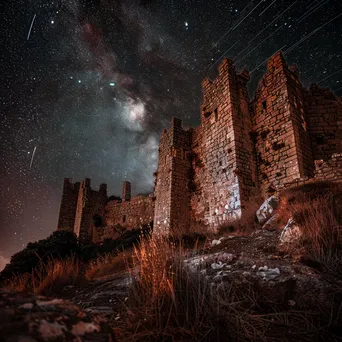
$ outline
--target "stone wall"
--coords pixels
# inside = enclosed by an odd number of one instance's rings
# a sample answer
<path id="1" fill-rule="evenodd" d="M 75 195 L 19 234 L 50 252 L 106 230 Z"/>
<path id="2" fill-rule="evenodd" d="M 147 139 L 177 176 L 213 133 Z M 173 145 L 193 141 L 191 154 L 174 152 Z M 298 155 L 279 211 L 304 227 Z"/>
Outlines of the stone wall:
<path id="1" fill-rule="evenodd" d="M 305 90 L 305 109 L 311 141 L 314 160 L 328 160 L 334 153 L 338 153 L 342 151 L 342 102 L 341 98 L 337 97 L 328 89 L 321 89 L 316 85 L 312 85 L 309 90 Z"/>
<path id="2" fill-rule="evenodd" d="M 203 103 L 201 107 L 201 125 L 203 133 L 201 152 L 196 154 L 203 159 L 206 171 L 204 188 L 206 193 L 205 198 L 209 207 L 207 211 L 205 221 L 212 226 L 216 226 L 229 219 L 241 217 L 241 205 L 248 200 L 249 196 L 254 192 L 257 182 L 252 142 L 250 138 L 251 122 L 248 106 L 248 97 L 246 87 L 246 83 L 249 78 L 248 73 L 244 71 L 240 76 L 236 74 L 232 61 L 225 58 L 219 67 L 218 77 L 213 81 L 206 79 L 202 82 L 203 94 Z"/>
<path id="3" fill-rule="evenodd" d="M 102 217 L 105 203 L 107 199 L 106 186 L 105 184 L 102 184 L 99 191 L 95 191 L 91 189 L 90 184 L 90 179 L 86 178 L 82 183 L 79 190 L 76 213 L 75 216 L 74 232 L 79 239 L 83 242 L 90 242 L 92 238 L 94 223 L 94 215 L 96 214 Z"/>
<path id="4" fill-rule="evenodd" d="M 308 135 L 303 106 L 303 98 L 302 89 L 297 74 L 294 72 L 290 71 L 284 59 L 279 52 L 268 61 L 268 71 L 259 84 L 254 100 L 251 105 L 253 130 L 252 134 L 255 142 L 255 146 L 257 161 L 259 184 L 261 194 L 266 197 L 282 184 L 298 178 L 311 175 L 313 170 L 313 165 Z"/>
<path id="5" fill-rule="evenodd" d="M 127 229 L 136 228 L 144 224 L 148 224 L 153 221 L 154 211 L 155 197 L 148 195 L 143 195 L 139 196 L 133 197 L 128 201 L 123 202 L 113 201 L 109 202 L 105 207 L 104 211 L 105 213 L 105 226 L 112 226 L 119 225 Z"/>
<path id="6" fill-rule="evenodd" d="M 193 184 L 193 175 L 191 165 L 191 131 L 183 131 L 181 119 L 173 118 L 170 129 L 162 135 L 159 152 L 160 154 L 157 173 L 155 191 L 156 199 L 156 207 L 154 221 L 154 231 L 158 232 L 162 232 L 166 229 L 171 229 L 174 235 L 178 235 L 189 231 L 190 227 L 190 194 Z"/>
<path id="7" fill-rule="evenodd" d="M 72 232 L 74 229 L 75 216 L 77 204 L 79 188 L 80 188 L 80 183 L 73 184 L 71 178 L 65 178 L 64 181 L 62 197 L 59 215 L 57 230 L 66 230 Z"/>

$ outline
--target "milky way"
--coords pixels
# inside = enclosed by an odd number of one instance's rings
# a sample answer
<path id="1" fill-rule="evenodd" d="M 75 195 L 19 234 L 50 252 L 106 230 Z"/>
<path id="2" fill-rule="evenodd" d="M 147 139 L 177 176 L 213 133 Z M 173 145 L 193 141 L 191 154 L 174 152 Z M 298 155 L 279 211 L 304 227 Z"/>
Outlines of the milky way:
<path id="1" fill-rule="evenodd" d="M 199 108 L 201 101 L 201 81 L 205 76 L 215 77 L 217 65 L 225 55 L 234 59 L 238 70 L 245 68 L 253 72 L 249 88 L 251 98 L 258 82 L 265 70 L 265 62 L 275 51 L 282 50 L 290 64 L 295 63 L 300 67 L 302 80 L 306 86 L 316 81 L 342 95 L 342 6 L 339 0 L 312 0 L 292 1 L 270 0 L 226 0 L 218 1 L 194 0 L 132 1 L 96 0 L 24 1 L 11 1 L 6 7 L 1 26 L 1 82 L 2 88 L 0 105 L 1 159 L 0 217 L 1 221 L 0 258 L 9 256 L 30 242 L 46 237 L 56 228 L 63 178 L 71 177 L 78 181 L 90 176 L 94 189 L 102 182 L 108 183 L 108 194 L 120 195 L 121 183 L 130 179 L 135 194 L 151 192 L 153 188 L 153 173 L 156 169 L 159 136 L 163 128 L 167 128 L 172 116 L 182 117 L 185 127 L 199 124 Z"/>

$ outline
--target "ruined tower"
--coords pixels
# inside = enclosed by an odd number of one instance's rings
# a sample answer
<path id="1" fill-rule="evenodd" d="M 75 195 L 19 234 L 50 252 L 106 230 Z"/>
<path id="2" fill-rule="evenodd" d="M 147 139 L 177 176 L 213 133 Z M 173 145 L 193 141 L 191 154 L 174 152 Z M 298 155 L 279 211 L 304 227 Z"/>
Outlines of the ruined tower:
<path id="1" fill-rule="evenodd" d="M 131 198 L 131 183 L 128 181 L 124 181 L 123 185 L 122 194 L 122 201 L 129 201 Z"/>
<path id="2" fill-rule="evenodd" d="M 276 189 L 280 185 L 298 178 L 313 176 L 314 166 L 304 105 L 304 91 L 299 79 L 298 72 L 290 70 L 280 52 L 278 52 L 268 60 L 268 71 L 260 83 L 253 102 L 251 105 L 252 113 L 253 130 L 257 155 L 257 163 L 259 174 L 260 191 L 265 196 L 272 194 Z"/>
<path id="3" fill-rule="evenodd" d="M 248 72 L 244 71 L 240 74 L 236 74 L 232 60 L 225 58 L 220 65 L 217 78 L 213 81 L 207 78 L 202 82 L 203 98 L 203 103 L 201 107 L 201 118 L 202 142 L 198 142 L 203 146 L 199 152 L 206 171 L 202 180 L 204 183 L 203 190 L 207 203 L 207 209 L 205 215 L 205 223 L 211 226 L 217 226 L 224 221 L 241 217 L 241 208 L 255 192 L 257 188 L 257 181 L 252 142 L 250 138 L 251 120 L 248 105 L 249 101 L 246 86 L 249 76 Z"/>
<path id="4" fill-rule="evenodd" d="M 155 190 L 156 201 L 155 205 L 154 228 L 154 232 L 170 232 L 174 235 L 179 235 L 188 231 L 190 227 L 190 195 L 189 182 L 191 178 L 191 164 L 189 152 L 191 151 L 191 132 L 183 130 L 181 120 L 173 117 L 170 130 L 164 131 L 161 137 L 159 149 L 159 156 Z"/>
<path id="5" fill-rule="evenodd" d="M 86 178 L 82 183 L 79 190 L 78 196 L 76 213 L 75 217 L 74 232 L 80 241 L 86 243 L 92 241 L 92 233 L 94 221 L 94 215 L 103 215 L 104 208 L 107 198 L 107 186 L 101 183 L 99 191 L 95 191 L 91 189 L 90 183 L 90 179 Z"/>
<path id="6" fill-rule="evenodd" d="M 79 187 L 80 189 L 80 183 L 73 184 L 71 178 L 65 178 L 64 180 L 62 198 L 60 208 L 58 223 L 57 230 L 64 230 L 68 231 L 73 232 L 74 228 L 76 210 L 78 197 Z"/>

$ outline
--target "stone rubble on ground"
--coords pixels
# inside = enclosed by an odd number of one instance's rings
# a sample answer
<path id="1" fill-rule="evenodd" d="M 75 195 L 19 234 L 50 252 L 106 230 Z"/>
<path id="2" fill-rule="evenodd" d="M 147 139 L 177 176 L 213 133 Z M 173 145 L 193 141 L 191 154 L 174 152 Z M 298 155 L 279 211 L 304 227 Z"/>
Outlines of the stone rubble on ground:
<path id="1" fill-rule="evenodd" d="M 271 218 L 274 211 L 278 206 L 278 200 L 275 196 L 271 196 L 266 200 L 264 202 L 257 211 L 256 214 L 258 220 L 261 224 L 265 222 L 270 218 Z"/>
<path id="2" fill-rule="evenodd" d="M 300 228 L 295 222 L 293 218 L 290 218 L 281 233 L 280 237 L 280 241 L 283 243 L 290 243 L 294 241 L 299 239 L 302 235 L 302 232 Z"/>

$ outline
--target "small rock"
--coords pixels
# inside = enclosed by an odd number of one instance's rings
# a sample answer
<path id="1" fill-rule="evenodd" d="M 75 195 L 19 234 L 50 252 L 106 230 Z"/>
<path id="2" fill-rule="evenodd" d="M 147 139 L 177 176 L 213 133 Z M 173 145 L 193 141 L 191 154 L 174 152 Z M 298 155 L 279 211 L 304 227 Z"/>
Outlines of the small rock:
<path id="1" fill-rule="evenodd" d="M 288 300 L 288 304 L 291 308 L 292 307 L 296 305 L 296 302 L 293 300 Z"/>
<path id="2" fill-rule="evenodd" d="M 274 211 L 278 206 L 278 200 L 275 196 L 271 196 L 263 203 L 257 211 L 256 214 L 259 223 L 263 223 L 267 221 L 272 215 Z"/>
<path id="3" fill-rule="evenodd" d="M 226 264 L 227 263 L 223 263 L 220 261 L 217 263 L 213 263 L 211 264 L 211 268 L 215 270 L 218 269 L 222 269 Z"/>
<path id="4" fill-rule="evenodd" d="M 256 269 L 256 265 L 254 265 L 250 268 L 254 271 Z"/>
<path id="5" fill-rule="evenodd" d="M 268 269 L 268 268 L 266 265 L 262 267 L 259 267 L 258 271 L 261 272 L 269 270 Z"/>
<path id="6" fill-rule="evenodd" d="M 294 218 L 290 218 L 281 233 L 280 237 L 280 241 L 284 243 L 289 243 L 299 239 L 302 235 L 302 232 L 300 228 L 295 222 L 293 219 Z"/>

